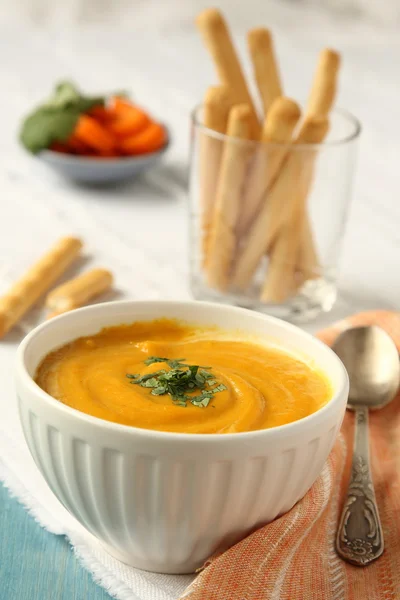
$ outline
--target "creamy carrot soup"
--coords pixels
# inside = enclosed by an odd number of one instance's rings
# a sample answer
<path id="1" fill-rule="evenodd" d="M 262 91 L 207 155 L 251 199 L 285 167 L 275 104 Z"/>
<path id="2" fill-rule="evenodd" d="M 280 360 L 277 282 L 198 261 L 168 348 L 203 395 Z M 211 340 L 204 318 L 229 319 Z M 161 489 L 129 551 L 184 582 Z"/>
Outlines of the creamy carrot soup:
<path id="1" fill-rule="evenodd" d="M 248 431 L 278 426 L 298 420 L 316 411 L 330 399 L 332 392 L 331 385 L 325 376 L 311 365 L 274 347 L 263 346 L 250 339 L 229 339 L 229 334 L 215 328 L 201 328 L 187 325 L 174 320 L 163 319 L 103 329 L 96 335 L 80 338 L 49 354 L 41 363 L 35 378 L 41 388 L 63 403 L 80 411 L 105 420 L 141 428 L 174 432 L 197 433 L 227 433 Z"/>

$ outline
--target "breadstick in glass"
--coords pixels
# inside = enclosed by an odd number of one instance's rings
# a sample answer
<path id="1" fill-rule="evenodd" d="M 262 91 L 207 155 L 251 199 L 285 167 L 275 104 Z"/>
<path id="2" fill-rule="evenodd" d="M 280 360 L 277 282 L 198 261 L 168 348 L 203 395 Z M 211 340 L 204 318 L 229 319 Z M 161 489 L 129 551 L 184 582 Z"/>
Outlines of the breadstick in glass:
<path id="1" fill-rule="evenodd" d="M 79 239 L 72 237 L 66 237 L 59 240 L 55 246 L 28 270 L 26 274 L 12 286 L 8 293 L 0 298 L 0 337 L 3 337 L 53 284 L 61 275 L 73 262 L 77 258 L 83 243 Z"/>
<path id="2" fill-rule="evenodd" d="M 203 267 L 206 261 L 210 226 L 215 199 L 219 171 L 222 153 L 223 141 L 206 131 L 201 131 L 199 143 L 200 161 L 200 181 L 199 185 L 201 220 L 201 226 Z M 221 134 L 226 134 L 228 119 L 230 109 L 233 105 L 231 93 L 227 86 L 212 86 L 206 91 L 203 108 L 203 125 L 207 128 Z"/>
<path id="3" fill-rule="evenodd" d="M 260 96 L 262 101 L 264 112 L 264 119 L 268 114 L 269 110 L 275 100 L 282 95 L 282 90 L 278 67 L 275 56 L 272 37 L 270 31 L 265 28 L 256 28 L 249 31 L 248 36 L 248 44 L 252 61 L 254 74 Z"/>
<path id="4" fill-rule="evenodd" d="M 290 221 L 294 215 L 303 216 L 303 208 L 312 180 L 312 167 L 315 159 L 314 152 L 301 152 L 294 149 L 290 153 L 271 189 L 264 199 L 263 205 L 258 215 L 250 229 L 242 252 L 237 261 L 232 280 L 233 286 L 240 289 L 245 289 L 250 282 L 261 258 L 268 251 L 275 240 L 281 228 Z M 327 119 L 307 117 L 296 140 L 296 144 L 317 144 L 323 140 L 328 130 L 328 123 Z"/>
<path id="5" fill-rule="evenodd" d="M 329 49 L 324 49 L 320 55 L 307 107 L 307 113 L 311 115 L 322 117 L 327 116 L 333 104 L 336 95 L 337 87 L 337 79 L 340 66 L 340 56 L 336 51 Z M 304 214 L 304 222 L 300 239 L 299 257 L 297 266 L 303 281 L 312 278 L 318 277 L 319 267 L 319 262 L 308 214 Z"/>
<path id="6" fill-rule="evenodd" d="M 337 77 L 340 64 L 340 55 L 335 51 L 331 49 L 324 49 L 320 54 L 318 63 L 308 101 L 306 112 L 308 115 L 321 116 L 327 116 L 333 104 L 336 95 L 337 85 Z"/>
<path id="7" fill-rule="evenodd" d="M 295 280 L 295 272 L 299 238 L 298 237 L 298 224 L 293 220 L 283 227 L 271 249 L 266 280 L 262 290 L 261 301 L 268 302 L 280 303 L 285 301 L 296 289 Z"/>
<path id="8" fill-rule="evenodd" d="M 319 259 L 315 247 L 314 236 L 311 227 L 310 221 L 307 214 L 305 214 L 300 235 L 300 243 L 297 264 L 297 269 L 301 275 L 300 280 L 303 282 L 310 279 L 319 277 Z"/>
<path id="9" fill-rule="evenodd" d="M 260 132 L 260 126 L 255 107 L 252 99 L 237 55 L 226 23 L 224 18 L 219 10 L 214 8 L 210 8 L 205 10 L 198 15 L 196 22 L 207 48 L 212 56 L 221 84 L 227 85 L 231 90 L 233 99 L 235 104 L 246 103 L 249 107 L 250 112 L 251 134 L 253 139 L 258 139 Z"/>
<path id="10" fill-rule="evenodd" d="M 233 138 L 225 140 L 224 145 L 216 196 L 216 200 L 211 231 L 207 264 L 207 279 L 210 286 L 222 290 L 227 289 L 232 261 L 236 246 L 236 235 L 235 231 L 238 217 L 242 190 L 252 145 L 243 142 L 250 139 L 251 117 L 251 109 L 246 105 L 237 105 L 232 108 L 229 115 L 227 135 Z"/>
<path id="11" fill-rule="evenodd" d="M 261 295 L 263 301 L 283 302 L 290 295 L 308 278 L 315 275 L 315 269 L 318 262 L 313 243 L 312 235 L 307 213 L 307 199 L 311 187 L 314 174 L 315 156 L 316 152 L 312 150 L 308 156 L 299 154 L 298 158 L 303 160 L 302 184 L 299 188 L 299 194 L 292 197 L 294 202 L 286 213 L 284 224 L 278 233 L 277 238 L 270 252 L 270 263 Z M 328 121 L 324 118 L 314 119 L 315 129 L 315 143 L 322 142 L 328 130 Z M 304 134 L 304 130 L 299 134 L 299 138 Z M 308 239 L 305 245 L 305 235 Z M 311 266 L 310 261 L 316 261 Z M 299 266 L 302 261 L 303 267 Z"/>
<path id="12" fill-rule="evenodd" d="M 279 97 L 273 103 L 264 122 L 261 140 L 266 146 L 260 145 L 255 156 L 244 191 L 242 202 L 242 210 L 238 229 L 240 236 L 246 232 L 256 216 L 265 195 L 279 172 L 285 158 L 288 154 L 289 145 L 292 139 L 292 135 L 301 115 L 300 109 L 296 102 L 286 97 Z"/>

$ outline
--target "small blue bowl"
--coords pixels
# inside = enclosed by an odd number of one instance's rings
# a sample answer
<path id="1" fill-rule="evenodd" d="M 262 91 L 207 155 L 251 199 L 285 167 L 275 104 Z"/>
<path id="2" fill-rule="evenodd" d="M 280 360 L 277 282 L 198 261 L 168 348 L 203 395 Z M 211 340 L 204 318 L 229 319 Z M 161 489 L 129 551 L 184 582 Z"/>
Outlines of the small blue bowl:
<path id="1" fill-rule="evenodd" d="M 48 150 L 44 150 L 38 154 L 38 158 L 45 164 L 63 176 L 77 182 L 88 183 L 108 183 L 121 181 L 135 178 L 138 175 L 157 165 L 166 151 L 170 143 L 170 136 L 166 127 L 167 140 L 163 148 L 154 153 L 128 157 L 104 158 L 76 156 Z"/>

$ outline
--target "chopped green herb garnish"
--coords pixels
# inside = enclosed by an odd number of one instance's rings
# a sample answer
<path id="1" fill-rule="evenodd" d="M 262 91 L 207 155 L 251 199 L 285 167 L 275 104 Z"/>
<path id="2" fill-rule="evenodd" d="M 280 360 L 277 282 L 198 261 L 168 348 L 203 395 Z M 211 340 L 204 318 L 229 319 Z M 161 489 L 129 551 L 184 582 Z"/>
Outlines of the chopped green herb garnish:
<path id="1" fill-rule="evenodd" d="M 154 376 L 158 376 L 160 374 L 166 373 L 168 372 L 164 370 L 160 370 L 153 373 L 143 375 L 143 376 L 127 374 L 126 376 L 132 380 L 130 383 L 143 385 L 141 386 L 146 387 L 148 386 L 144 385 L 147 380 L 154 377 Z"/>
<path id="2" fill-rule="evenodd" d="M 212 398 L 214 397 L 213 391 L 205 391 L 198 395 L 191 398 L 191 402 L 196 406 L 206 407 L 209 403 Z M 214 390 L 216 391 L 221 391 L 223 390 Z M 224 389 L 226 389 L 224 385 Z"/>
<path id="3" fill-rule="evenodd" d="M 187 407 L 187 401 L 198 407 L 207 407 L 210 401 L 214 398 L 214 394 L 223 391 L 227 389 L 225 385 L 217 381 L 212 373 L 210 373 L 211 367 L 202 367 L 198 365 L 190 365 L 183 362 L 186 359 L 171 359 L 160 357 L 151 356 L 143 362 L 148 366 L 157 363 L 166 363 L 170 370 L 163 369 L 147 374 L 141 376 L 137 374 L 127 374 L 126 377 L 131 380 L 130 383 L 151 389 L 151 394 L 156 396 L 169 394 L 174 404 L 183 407 Z M 200 389 L 200 394 L 190 394 Z M 204 389 L 207 383 L 208 389 Z"/>
<path id="4" fill-rule="evenodd" d="M 214 393 L 223 391 L 227 388 L 226 387 L 224 384 L 220 384 L 218 385 L 212 389 L 213 394 Z"/>
<path id="5" fill-rule="evenodd" d="M 167 361 L 168 367 L 169 365 L 171 369 L 176 369 L 186 365 L 185 364 L 183 361 L 186 359 L 175 359 L 173 360 L 169 360 Z"/>
<path id="6" fill-rule="evenodd" d="M 183 366 L 188 366 L 182 361 L 186 360 L 184 358 L 180 359 L 170 359 L 162 357 L 151 356 L 143 362 L 148 366 L 155 363 L 167 363 L 168 365 L 171 369 L 175 369 L 179 368 Z"/>
<path id="7" fill-rule="evenodd" d="M 184 407 L 188 407 L 187 406 L 186 400 L 182 400 L 178 399 L 180 400 L 174 400 L 174 404 L 178 406 Z"/>
<path id="8" fill-rule="evenodd" d="M 200 374 L 205 378 L 203 379 L 209 380 L 213 378 L 214 376 L 208 371 L 212 368 L 210 367 L 202 367 L 200 370 Z"/>
<path id="9" fill-rule="evenodd" d="M 155 363 L 166 362 L 164 363 L 168 362 L 168 359 L 159 357 L 152 356 L 150 357 L 144 361 L 144 364 L 148 366 L 153 364 Z"/>

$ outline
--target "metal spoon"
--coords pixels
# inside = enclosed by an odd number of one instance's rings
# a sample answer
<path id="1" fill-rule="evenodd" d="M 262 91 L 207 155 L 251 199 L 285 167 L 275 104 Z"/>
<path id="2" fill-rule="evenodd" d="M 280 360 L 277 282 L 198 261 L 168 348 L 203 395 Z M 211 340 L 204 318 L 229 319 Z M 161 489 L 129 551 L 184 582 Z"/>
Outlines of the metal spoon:
<path id="1" fill-rule="evenodd" d="M 355 565 L 365 566 L 381 556 L 384 546 L 382 531 L 370 469 L 368 434 L 368 409 L 380 409 L 394 398 L 399 387 L 400 377 L 400 365 L 398 351 L 393 341 L 385 331 L 375 326 L 351 328 L 341 334 L 333 346 L 334 350 L 346 367 L 350 381 L 350 390 L 347 408 L 355 411 L 355 435 L 351 475 L 337 536 L 336 545 L 338 554 L 345 560 Z"/>

